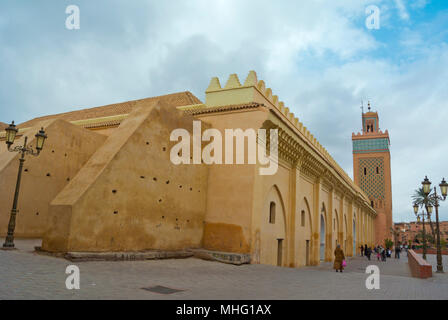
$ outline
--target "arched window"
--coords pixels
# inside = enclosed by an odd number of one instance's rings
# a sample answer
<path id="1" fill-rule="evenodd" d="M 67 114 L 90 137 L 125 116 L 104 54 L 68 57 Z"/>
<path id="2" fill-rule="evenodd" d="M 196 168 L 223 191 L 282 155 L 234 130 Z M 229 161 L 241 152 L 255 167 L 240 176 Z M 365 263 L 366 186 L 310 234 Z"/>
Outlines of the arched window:
<path id="1" fill-rule="evenodd" d="M 305 212 L 303 209 L 301 212 L 301 226 L 304 227 L 305 227 Z"/>
<path id="2" fill-rule="evenodd" d="M 367 174 L 367 170 L 365 166 L 364 171 L 364 175 L 366 175 Z"/>
<path id="3" fill-rule="evenodd" d="M 275 209 L 276 205 L 275 202 L 270 202 L 270 210 L 269 219 L 269 223 L 274 224 L 275 222 Z"/>

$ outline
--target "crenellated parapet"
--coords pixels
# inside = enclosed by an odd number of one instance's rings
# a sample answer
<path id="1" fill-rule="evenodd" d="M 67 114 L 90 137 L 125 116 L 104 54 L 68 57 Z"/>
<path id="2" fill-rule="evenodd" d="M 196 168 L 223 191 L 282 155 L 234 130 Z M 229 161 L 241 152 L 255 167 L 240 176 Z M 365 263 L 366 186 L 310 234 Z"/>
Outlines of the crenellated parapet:
<path id="1" fill-rule="evenodd" d="M 328 152 L 307 128 L 290 110 L 290 108 L 286 107 L 283 101 L 280 101 L 278 96 L 273 94 L 272 89 L 266 87 L 264 80 L 259 80 L 255 71 L 250 71 L 243 84 L 241 82 L 236 74 L 231 74 L 228 79 L 224 87 L 222 87 L 218 77 L 213 77 L 206 91 L 206 100 L 203 108 L 207 108 L 250 103 L 255 102 L 262 103 L 276 110 L 288 121 L 291 126 L 300 132 L 312 145 L 316 149 L 332 162 L 334 161 Z"/>
<path id="2" fill-rule="evenodd" d="M 245 104 L 256 102 L 263 104 L 269 107 L 282 117 L 288 125 L 314 148 L 325 159 L 334 167 L 336 171 L 343 176 L 346 181 L 353 181 L 344 170 L 343 170 L 326 149 L 299 119 L 290 110 L 290 108 L 286 107 L 284 102 L 280 100 L 278 96 L 273 94 L 272 89 L 266 86 L 265 81 L 259 80 L 255 71 L 250 71 L 243 84 L 241 82 L 236 74 L 231 74 L 228 79 L 224 87 L 221 86 L 219 78 L 215 77 L 211 79 L 209 86 L 206 91 L 206 99 L 205 104 L 202 108 L 211 109 L 214 107 L 218 107 L 230 105 Z M 360 190 L 356 185 L 356 188 Z"/>

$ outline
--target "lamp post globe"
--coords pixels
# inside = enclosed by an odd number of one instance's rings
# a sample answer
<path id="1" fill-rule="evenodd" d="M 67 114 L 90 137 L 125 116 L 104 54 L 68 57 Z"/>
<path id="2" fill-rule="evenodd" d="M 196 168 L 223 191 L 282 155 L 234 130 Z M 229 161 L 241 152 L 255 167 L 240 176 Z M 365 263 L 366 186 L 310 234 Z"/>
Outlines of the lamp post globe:
<path id="1" fill-rule="evenodd" d="M 447 196 L 448 188 L 448 184 L 445 180 L 444 177 L 442 181 L 440 184 L 439 184 L 443 198 L 445 199 Z"/>
<path id="2" fill-rule="evenodd" d="M 16 135 L 18 131 L 15 124 L 14 125 L 14 121 L 12 121 L 12 123 L 5 129 L 6 133 L 6 137 L 5 135 L 6 140 L 5 141 L 9 149 L 10 147 L 14 142 Z"/>
<path id="3" fill-rule="evenodd" d="M 424 191 L 425 195 L 428 195 L 430 193 L 431 189 L 431 183 L 427 177 L 426 175 L 425 178 L 422 182 L 423 189 L 423 193 Z"/>
<path id="4" fill-rule="evenodd" d="M 47 137 L 43 128 L 41 128 L 41 130 L 35 135 L 36 139 L 36 148 L 39 153 L 43 148 L 44 143 Z"/>
<path id="5" fill-rule="evenodd" d="M 419 207 L 417 203 L 414 203 L 413 207 L 415 215 L 416 213 L 417 215 Z"/>

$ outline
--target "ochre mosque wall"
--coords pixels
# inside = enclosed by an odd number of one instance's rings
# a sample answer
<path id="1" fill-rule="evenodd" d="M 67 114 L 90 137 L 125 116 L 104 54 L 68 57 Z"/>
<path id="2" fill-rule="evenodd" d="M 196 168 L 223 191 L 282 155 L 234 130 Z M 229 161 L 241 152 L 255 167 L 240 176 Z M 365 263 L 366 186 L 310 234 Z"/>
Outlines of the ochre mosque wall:
<path id="1" fill-rule="evenodd" d="M 24 176 L 16 235 L 43 237 L 43 249 L 55 252 L 86 251 L 131 251 L 152 249 L 175 250 L 190 248 L 202 248 L 214 251 L 251 254 L 251 263 L 258 263 L 296 267 L 319 264 L 321 260 L 331 261 L 336 244 L 340 244 L 349 257 L 362 244 L 374 245 L 374 224 L 376 212 L 370 205 L 369 200 L 334 160 L 327 151 L 307 129 L 252 71 L 242 85 L 236 75 L 231 75 L 223 88 L 216 77 L 211 80 L 204 104 L 189 93 L 183 93 L 131 102 L 116 107 L 96 110 L 96 114 L 102 110 L 106 113 L 91 119 L 78 119 L 76 113 L 53 122 L 37 121 L 30 127 L 22 126 L 21 134 L 33 136 L 36 127 L 45 126 L 49 137 L 44 150 L 38 158 L 27 158 L 28 164 L 37 166 L 30 171 L 42 174 L 48 171 L 44 166 L 51 166 L 60 180 Z M 279 133 L 278 142 L 278 171 L 273 175 L 259 175 L 259 164 L 224 165 L 213 164 L 175 165 L 169 159 L 170 149 L 176 143 L 169 141 L 170 131 L 182 127 L 191 132 L 193 119 L 201 121 L 202 129 L 213 128 L 222 132 L 226 129 L 277 129 Z M 2 180 L 3 195 L 0 222 L 0 230 L 5 234 L 18 161 L 13 161 L 12 154 L 2 151 L 0 155 L 0 176 Z M 37 228 L 30 222 L 25 224 L 25 207 L 32 205 L 47 206 L 46 221 Z M 66 153 L 70 155 L 76 147 L 79 159 L 67 169 L 53 156 Z M 45 197 L 33 194 L 34 190 L 44 186 L 51 191 Z M 70 145 L 71 138 L 78 142 Z M 275 217 L 270 221 L 272 209 Z"/>

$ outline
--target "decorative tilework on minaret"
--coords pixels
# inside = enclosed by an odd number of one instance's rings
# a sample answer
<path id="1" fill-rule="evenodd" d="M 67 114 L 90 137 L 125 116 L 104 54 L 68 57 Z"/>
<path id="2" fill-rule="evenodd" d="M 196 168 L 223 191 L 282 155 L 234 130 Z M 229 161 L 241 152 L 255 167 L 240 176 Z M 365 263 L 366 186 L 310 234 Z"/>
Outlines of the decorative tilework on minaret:
<path id="1" fill-rule="evenodd" d="M 362 133 L 352 134 L 353 150 L 354 181 L 367 195 L 372 205 L 378 213 L 375 223 L 375 236 L 376 244 L 384 245 L 384 240 L 388 238 L 392 239 L 391 229 L 392 227 L 392 201 L 391 178 L 390 153 L 389 147 L 390 143 L 388 131 L 383 132 L 380 130 L 378 113 L 371 111 L 370 102 L 368 105 L 368 112 L 362 114 Z"/>

